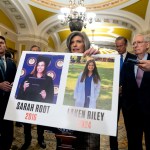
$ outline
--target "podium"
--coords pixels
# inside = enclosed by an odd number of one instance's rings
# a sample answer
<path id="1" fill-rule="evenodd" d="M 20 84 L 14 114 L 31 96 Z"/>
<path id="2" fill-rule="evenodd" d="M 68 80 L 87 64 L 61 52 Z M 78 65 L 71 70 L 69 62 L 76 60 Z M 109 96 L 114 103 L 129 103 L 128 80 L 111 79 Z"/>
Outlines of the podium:
<path id="1" fill-rule="evenodd" d="M 57 146 L 56 150 L 75 150 L 75 145 L 76 137 L 72 135 L 59 134 L 55 134 L 55 135 L 57 142 Z"/>

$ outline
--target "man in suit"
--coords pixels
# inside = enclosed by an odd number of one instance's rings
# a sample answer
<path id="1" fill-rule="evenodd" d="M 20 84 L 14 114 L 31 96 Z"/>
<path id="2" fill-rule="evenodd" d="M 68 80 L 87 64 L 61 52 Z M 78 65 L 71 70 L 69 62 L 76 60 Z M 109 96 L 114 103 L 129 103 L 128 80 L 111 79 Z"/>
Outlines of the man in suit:
<path id="1" fill-rule="evenodd" d="M 30 146 L 32 138 L 31 131 L 31 124 L 25 123 L 24 122 L 24 127 L 25 141 L 21 148 L 21 150 L 25 150 L 28 149 L 29 145 Z M 44 141 L 44 128 L 46 127 L 38 125 L 37 126 L 38 141 L 39 146 L 42 148 L 46 148 L 46 143 Z M 40 47 L 39 47 L 35 45 L 33 45 L 30 49 L 30 51 L 41 51 Z"/>
<path id="2" fill-rule="evenodd" d="M 2 36 L 0 36 L 0 150 L 8 150 L 12 147 L 11 146 L 13 139 L 13 122 L 11 121 L 5 120 L 3 119 L 4 117 L 5 112 L 9 97 L 12 87 L 16 72 L 16 66 L 14 62 L 10 59 L 5 57 L 6 47 L 6 41 L 4 37 Z"/>
<path id="3" fill-rule="evenodd" d="M 150 150 L 150 72 L 145 72 L 138 67 L 138 65 L 131 63 L 129 63 L 125 65 L 124 70 L 125 68 L 122 93 L 123 95 L 123 101 L 122 108 L 124 116 L 125 125 L 126 125 L 128 144 L 128 150 L 134 150 L 132 149 L 138 150 L 142 150 L 142 140 L 143 134 L 144 132 L 146 149 Z M 133 49 L 137 58 L 137 60 L 150 60 L 150 56 L 147 52 L 150 46 L 148 39 L 145 35 L 139 34 L 133 38 Z"/>
<path id="4" fill-rule="evenodd" d="M 119 91 L 119 96 L 118 111 L 118 121 L 119 119 L 120 112 L 122 105 L 122 80 L 124 72 L 124 65 L 128 58 L 135 58 L 136 56 L 128 52 L 127 51 L 127 44 L 128 46 L 127 39 L 124 37 L 121 36 L 117 37 L 115 41 L 116 49 L 118 52 L 120 56 L 120 76 Z M 118 144 L 117 135 L 116 137 L 112 136 L 110 136 L 110 149 L 113 150 L 118 150 Z"/>

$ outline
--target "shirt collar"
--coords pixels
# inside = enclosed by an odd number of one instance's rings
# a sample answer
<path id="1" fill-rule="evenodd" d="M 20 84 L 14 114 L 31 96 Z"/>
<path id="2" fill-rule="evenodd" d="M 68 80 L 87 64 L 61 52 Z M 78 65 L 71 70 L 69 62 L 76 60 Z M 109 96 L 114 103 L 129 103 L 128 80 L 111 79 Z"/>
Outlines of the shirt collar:
<path id="1" fill-rule="evenodd" d="M 122 54 L 124 59 L 125 59 L 125 58 L 127 54 L 127 50 L 126 52 Z"/>
<path id="2" fill-rule="evenodd" d="M 127 50 L 126 52 L 122 54 L 118 54 L 121 56 L 122 55 L 123 56 L 123 60 L 125 60 L 127 54 Z"/>
<path id="3" fill-rule="evenodd" d="M 3 59 L 1 60 L 5 61 L 5 55 L 4 55 L 0 57 Z"/>
<path id="4" fill-rule="evenodd" d="M 145 53 L 144 58 L 143 56 L 142 60 L 147 60 L 148 54 L 149 53 Z M 138 58 L 137 56 L 137 60 L 140 60 Z"/>

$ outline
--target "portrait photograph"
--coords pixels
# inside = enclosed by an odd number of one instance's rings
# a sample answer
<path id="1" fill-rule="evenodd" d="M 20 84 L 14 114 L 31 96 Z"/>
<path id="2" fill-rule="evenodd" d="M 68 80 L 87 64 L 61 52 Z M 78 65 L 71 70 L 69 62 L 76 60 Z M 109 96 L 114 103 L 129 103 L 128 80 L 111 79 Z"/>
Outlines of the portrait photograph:
<path id="1" fill-rule="evenodd" d="M 64 102 L 63 104 L 65 105 L 81 107 L 88 108 L 111 110 L 112 102 L 113 79 L 114 69 L 114 59 L 112 58 L 94 58 L 90 57 L 86 58 L 79 56 L 72 56 L 70 60 L 70 61 L 67 80 Z"/>
<path id="2" fill-rule="evenodd" d="M 19 81 L 15 96 L 16 96 L 16 99 L 23 100 L 39 102 L 45 103 L 49 103 L 56 104 L 58 91 L 59 87 L 60 78 L 63 65 L 64 56 L 58 56 L 38 54 L 27 54 L 25 58 Z"/>

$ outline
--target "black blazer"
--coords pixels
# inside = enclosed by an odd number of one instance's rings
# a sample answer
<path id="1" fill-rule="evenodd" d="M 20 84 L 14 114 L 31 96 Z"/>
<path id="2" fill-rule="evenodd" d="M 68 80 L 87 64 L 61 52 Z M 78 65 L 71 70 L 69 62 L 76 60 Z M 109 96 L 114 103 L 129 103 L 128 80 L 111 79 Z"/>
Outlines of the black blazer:
<path id="1" fill-rule="evenodd" d="M 130 63 L 126 63 L 124 67 L 124 71 L 123 86 L 123 108 L 127 111 L 131 111 L 135 110 L 136 111 L 140 111 L 142 113 L 146 114 L 150 114 L 150 72 L 144 72 L 140 88 L 138 88 L 138 87 L 135 76 L 134 69 L 134 64 Z M 147 60 L 150 60 L 150 54 L 148 54 L 148 56 Z"/>
<path id="2" fill-rule="evenodd" d="M 13 82 L 15 77 L 16 71 L 16 66 L 14 62 L 10 59 L 8 59 L 10 58 L 6 59 L 6 65 L 5 80 L 3 77 L 1 71 L 0 72 L 0 82 L 7 81 L 11 83 Z M 2 119 L 4 115 L 8 101 L 10 93 L 11 92 L 6 92 L 2 90 L 0 90 L 0 119 Z"/>
<path id="3" fill-rule="evenodd" d="M 122 82 L 124 77 L 123 78 L 124 74 L 124 67 L 127 62 L 128 58 L 136 59 L 137 57 L 134 55 L 128 52 L 127 53 L 127 54 L 123 64 L 122 68 L 120 72 L 120 83 L 119 81 L 120 86 L 122 86 Z"/>

